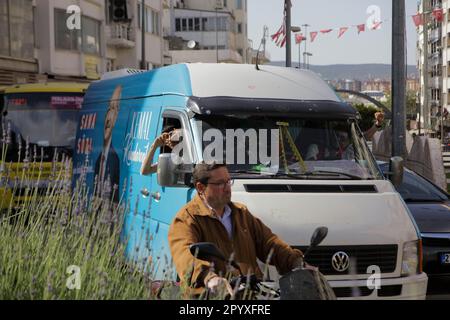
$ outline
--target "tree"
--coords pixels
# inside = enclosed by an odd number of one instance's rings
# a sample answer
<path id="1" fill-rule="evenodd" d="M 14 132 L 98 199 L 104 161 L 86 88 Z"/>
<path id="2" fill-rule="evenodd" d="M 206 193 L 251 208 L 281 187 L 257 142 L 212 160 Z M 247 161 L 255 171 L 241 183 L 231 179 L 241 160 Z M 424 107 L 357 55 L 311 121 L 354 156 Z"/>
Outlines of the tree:
<path id="1" fill-rule="evenodd" d="M 358 122 L 359 126 L 363 132 L 367 130 L 373 126 L 374 121 L 376 112 L 380 111 L 379 109 L 372 105 L 365 105 L 361 103 L 357 103 L 359 104 L 353 104 L 353 107 L 358 111 L 361 116 L 361 120 Z"/>
<path id="2" fill-rule="evenodd" d="M 410 116 L 414 116 L 418 113 L 418 109 L 416 101 L 416 92 L 414 91 L 408 91 L 406 95 L 406 111 L 407 117 Z M 386 94 L 387 100 L 384 104 L 385 104 L 388 109 L 392 110 L 392 97 L 391 92 L 390 92 Z"/>

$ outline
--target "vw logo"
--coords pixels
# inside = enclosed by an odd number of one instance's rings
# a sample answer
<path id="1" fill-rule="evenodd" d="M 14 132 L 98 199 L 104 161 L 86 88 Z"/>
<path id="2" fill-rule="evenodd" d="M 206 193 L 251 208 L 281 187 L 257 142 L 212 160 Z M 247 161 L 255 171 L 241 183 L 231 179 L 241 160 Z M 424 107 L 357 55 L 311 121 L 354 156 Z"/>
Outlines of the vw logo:
<path id="1" fill-rule="evenodd" d="M 349 266 L 349 255 L 344 252 L 341 251 L 336 253 L 332 256 L 332 260 L 331 262 L 334 269 L 339 272 L 343 272 L 347 270 Z"/>

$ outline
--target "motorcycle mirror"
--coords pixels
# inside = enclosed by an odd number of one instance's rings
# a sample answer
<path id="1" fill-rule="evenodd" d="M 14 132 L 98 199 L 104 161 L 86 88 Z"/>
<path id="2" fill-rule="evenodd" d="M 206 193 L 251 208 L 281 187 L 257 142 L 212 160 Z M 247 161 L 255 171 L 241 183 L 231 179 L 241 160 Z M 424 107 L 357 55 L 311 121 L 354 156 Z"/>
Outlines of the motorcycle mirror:
<path id="1" fill-rule="evenodd" d="M 328 232 L 328 228 L 323 226 L 321 227 L 316 228 L 311 238 L 310 246 L 313 247 L 315 247 L 319 245 L 324 239 L 327 236 Z"/>
<path id="2" fill-rule="evenodd" d="M 206 242 L 199 243 L 195 243 L 190 245 L 190 251 L 192 255 L 198 259 L 205 261 L 212 262 L 213 258 L 217 258 L 223 261 L 223 262 L 227 262 L 227 260 L 222 253 L 217 247 L 214 243 Z M 233 260 L 228 262 L 242 274 L 243 276 L 242 271 L 237 263 Z"/>
<path id="3" fill-rule="evenodd" d="M 227 261 L 222 253 L 217 247 L 214 243 L 206 242 L 202 242 L 200 243 L 195 243 L 190 245 L 190 251 L 192 255 L 201 260 L 211 262 L 213 258 L 217 258 L 225 262 Z"/>

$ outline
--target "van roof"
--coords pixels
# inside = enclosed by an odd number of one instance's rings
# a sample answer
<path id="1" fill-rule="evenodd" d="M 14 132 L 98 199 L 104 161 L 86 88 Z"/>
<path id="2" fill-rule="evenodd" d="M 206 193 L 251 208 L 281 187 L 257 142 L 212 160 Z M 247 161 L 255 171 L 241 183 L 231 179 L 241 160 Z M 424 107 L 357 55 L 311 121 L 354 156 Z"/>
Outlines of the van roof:
<path id="1" fill-rule="evenodd" d="M 99 81 L 92 83 L 89 91 L 96 94 L 91 97 L 97 100 L 102 97 L 108 101 L 116 85 L 122 85 L 122 99 L 167 94 L 177 94 L 189 97 L 214 97 L 221 96 L 251 98 L 261 98 L 303 100 L 312 100 L 341 101 L 334 91 L 316 74 L 308 70 L 261 65 L 259 72 L 254 65 L 242 64 L 224 64 L 194 63 L 192 64 L 179 64 L 153 70 L 148 72 Z"/>
<path id="2" fill-rule="evenodd" d="M 22 84 L 14 85 L 4 88 L 5 93 L 22 93 L 43 92 L 83 92 L 89 87 L 89 83 L 62 82 L 48 82 L 46 83 Z"/>

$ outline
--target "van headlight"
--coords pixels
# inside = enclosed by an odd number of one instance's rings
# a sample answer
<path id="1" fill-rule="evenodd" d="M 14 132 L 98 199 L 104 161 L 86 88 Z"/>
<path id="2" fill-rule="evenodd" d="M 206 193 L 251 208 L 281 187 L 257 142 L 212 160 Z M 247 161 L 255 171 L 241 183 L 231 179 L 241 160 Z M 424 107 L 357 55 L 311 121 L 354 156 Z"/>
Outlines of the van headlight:
<path id="1" fill-rule="evenodd" d="M 417 240 L 413 241 L 404 243 L 403 249 L 402 268 L 402 276 L 408 276 L 418 274 L 422 272 L 422 245 L 421 240 Z"/>

